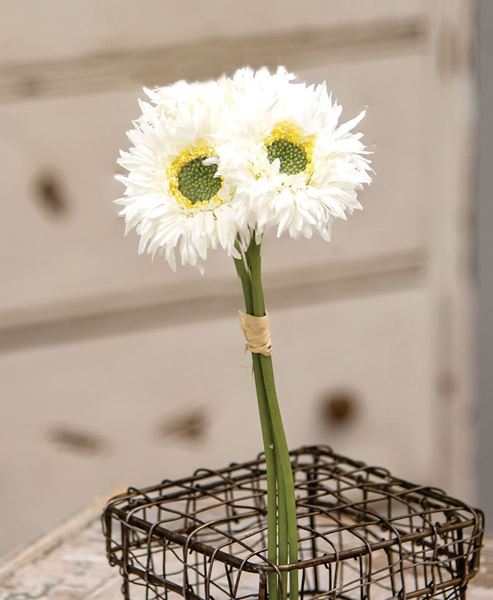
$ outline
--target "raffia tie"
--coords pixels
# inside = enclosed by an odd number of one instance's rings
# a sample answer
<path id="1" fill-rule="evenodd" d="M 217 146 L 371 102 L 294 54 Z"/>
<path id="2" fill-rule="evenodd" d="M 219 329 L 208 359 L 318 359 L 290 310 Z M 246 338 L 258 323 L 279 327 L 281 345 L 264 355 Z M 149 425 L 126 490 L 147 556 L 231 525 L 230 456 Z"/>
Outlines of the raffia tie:
<path id="1" fill-rule="evenodd" d="M 261 354 L 265 356 L 270 356 L 272 352 L 272 347 L 271 334 L 267 315 L 260 317 L 258 317 L 244 313 L 243 311 L 239 311 L 240 325 L 244 334 L 246 342 L 246 351 Z"/>

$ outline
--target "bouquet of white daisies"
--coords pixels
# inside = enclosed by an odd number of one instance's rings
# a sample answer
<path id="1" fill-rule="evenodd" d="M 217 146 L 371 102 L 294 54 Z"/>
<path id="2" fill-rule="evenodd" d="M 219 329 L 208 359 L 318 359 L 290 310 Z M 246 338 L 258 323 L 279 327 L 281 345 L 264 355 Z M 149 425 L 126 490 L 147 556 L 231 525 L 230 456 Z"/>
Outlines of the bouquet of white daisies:
<path id="1" fill-rule="evenodd" d="M 268 560 L 275 566 L 298 561 L 298 539 L 293 475 L 276 392 L 271 354 L 272 347 L 263 294 L 261 275 L 261 245 L 264 232 L 274 226 L 278 235 L 311 238 L 315 231 L 329 241 L 333 218 L 343 218 L 361 206 L 356 195 L 363 185 L 371 182 L 370 165 L 362 138 L 354 129 L 364 116 L 364 112 L 344 124 L 339 123 L 342 109 L 327 91 L 325 83 L 317 86 L 296 82 L 295 77 L 281 67 L 273 75 L 265 68 L 255 71 L 244 67 L 231 76 L 203 83 L 178 82 L 170 86 L 144 90 L 149 100 L 140 102 L 142 114 L 128 133 L 132 148 L 121 153 L 118 163 L 128 171 L 128 175 L 116 177 L 125 185 L 125 195 L 116 201 L 126 222 L 126 233 L 135 228 L 140 238 L 139 252 L 163 256 L 174 271 L 178 252 L 181 264 L 195 266 L 202 272 L 209 249 L 221 248 L 233 258 L 242 285 L 246 311 L 240 314 L 241 324 L 252 358 L 267 469 L 268 529 Z M 290 571 L 290 583 L 281 569 L 279 577 L 272 575 L 269 580 L 269 600 L 298 597 L 297 570 Z"/>

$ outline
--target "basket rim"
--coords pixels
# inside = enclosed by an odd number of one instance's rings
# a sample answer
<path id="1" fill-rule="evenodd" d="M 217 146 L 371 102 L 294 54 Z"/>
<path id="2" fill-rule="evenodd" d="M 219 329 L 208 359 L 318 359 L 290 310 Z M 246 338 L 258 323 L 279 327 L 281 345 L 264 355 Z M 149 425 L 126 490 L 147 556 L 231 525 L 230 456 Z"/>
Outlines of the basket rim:
<path id="1" fill-rule="evenodd" d="M 475 563 L 466 565 L 465 580 L 470 579 L 479 568 L 479 550 L 482 544 L 482 534 L 484 519 L 483 512 L 447 495 L 443 490 L 434 487 L 418 485 L 393 476 L 386 468 L 369 466 L 364 461 L 357 461 L 335 453 L 329 446 L 304 446 L 289 453 L 295 458 L 303 456 L 331 458 L 369 474 L 387 478 L 387 485 L 401 486 L 403 494 L 439 501 L 449 506 L 451 511 L 464 511 L 470 513 L 470 518 L 454 519 L 445 524 L 436 524 L 412 533 L 399 534 L 388 539 L 365 543 L 349 549 L 327 553 L 293 563 L 277 565 L 272 563 L 263 555 L 263 548 L 244 559 L 193 538 L 193 534 L 199 527 L 185 534 L 173 531 L 157 523 L 152 523 L 133 514 L 139 508 L 186 496 L 187 489 L 150 498 L 149 494 L 184 485 L 193 481 L 195 485 L 211 476 L 227 475 L 229 481 L 236 482 L 242 479 L 229 476 L 236 471 L 250 469 L 250 473 L 243 478 L 251 478 L 253 470 L 258 469 L 260 474 L 264 472 L 260 467 L 265 463 L 261 454 L 254 460 L 244 463 L 233 463 L 220 470 L 198 469 L 191 476 L 175 480 L 164 480 L 159 484 L 140 489 L 130 487 L 128 491 L 112 498 L 103 511 L 102 519 L 107 541 L 107 554 L 112 564 L 121 564 L 116 555 L 120 547 L 111 542 L 108 533 L 111 529 L 113 518 L 124 523 L 148 536 L 149 541 L 171 541 L 185 549 L 195 551 L 247 572 L 257 573 L 284 572 L 303 569 L 317 565 L 367 556 L 374 552 L 394 548 L 400 552 L 402 544 L 436 539 L 450 531 L 457 531 L 472 527 L 471 542 L 474 546 L 471 554 Z M 220 479 L 206 486 L 193 489 L 216 488 L 225 482 Z M 367 491 L 382 492 L 375 486 L 367 485 Z M 223 523 L 235 518 L 230 516 L 213 523 Z M 261 559 L 260 563 L 251 561 L 256 556 Z M 332 506 L 338 510 L 344 513 L 345 508 Z M 136 502 L 138 495 L 142 498 L 142 502 Z M 353 527 L 365 525 L 362 521 Z M 297 505 L 302 506 L 301 500 Z"/>

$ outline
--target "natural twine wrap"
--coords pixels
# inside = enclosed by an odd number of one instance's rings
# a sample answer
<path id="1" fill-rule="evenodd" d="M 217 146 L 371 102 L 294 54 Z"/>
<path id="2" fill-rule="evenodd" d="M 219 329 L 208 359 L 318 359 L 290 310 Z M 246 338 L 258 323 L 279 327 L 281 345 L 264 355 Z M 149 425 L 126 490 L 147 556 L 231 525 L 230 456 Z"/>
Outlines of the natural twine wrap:
<path id="1" fill-rule="evenodd" d="M 265 356 L 270 356 L 272 352 L 271 334 L 267 315 L 262 317 L 258 317 L 244 313 L 243 311 L 239 311 L 240 323 L 246 342 L 246 350 L 254 353 L 261 354 Z"/>

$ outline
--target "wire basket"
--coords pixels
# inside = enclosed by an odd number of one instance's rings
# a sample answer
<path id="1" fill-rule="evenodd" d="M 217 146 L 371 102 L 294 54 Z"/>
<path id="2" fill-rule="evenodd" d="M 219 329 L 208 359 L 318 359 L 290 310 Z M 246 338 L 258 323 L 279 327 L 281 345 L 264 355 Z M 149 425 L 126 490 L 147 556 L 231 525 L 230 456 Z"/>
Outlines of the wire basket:
<path id="1" fill-rule="evenodd" d="M 110 565 L 118 565 L 123 579 L 122 592 L 125 599 L 160 600 L 180 596 L 193 600 L 267 598 L 267 574 L 275 572 L 282 583 L 281 573 L 294 569 L 299 571 L 300 599 L 380 600 L 421 598 L 451 600 L 464 598 L 467 584 L 478 570 L 483 530 L 483 514 L 437 489 L 413 484 L 394 477 L 385 469 L 371 466 L 337 455 L 329 447 L 305 447 L 291 453 L 297 500 L 298 529 L 300 544 L 299 561 L 295 564 L 277 566 L 267 561 L 266 474 L 263 456 L 252 462 L 232 465 L 220 470 L 200 469 L 190 478 L 162 483 L 142 490 L 132 488 L 109 502 L 103 514 L 103 526 Z"/>

